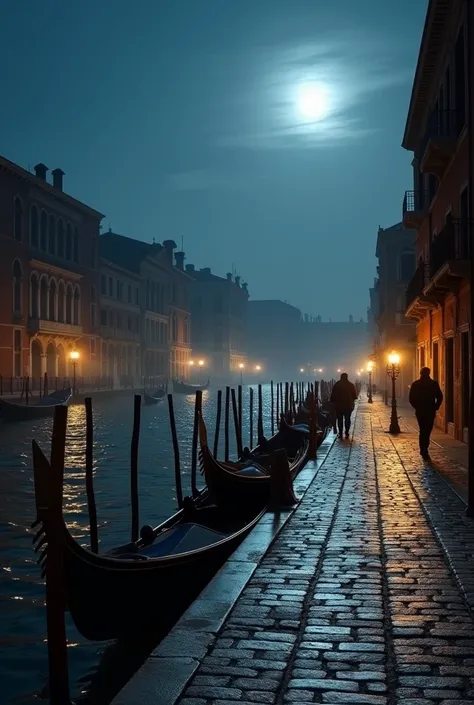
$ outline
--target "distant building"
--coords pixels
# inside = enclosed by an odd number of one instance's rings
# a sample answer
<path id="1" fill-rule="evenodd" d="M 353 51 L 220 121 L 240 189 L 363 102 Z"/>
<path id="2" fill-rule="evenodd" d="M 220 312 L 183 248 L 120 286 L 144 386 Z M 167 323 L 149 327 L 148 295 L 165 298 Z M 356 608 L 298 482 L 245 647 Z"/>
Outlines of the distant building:
<path id="1" fill-rule="evenodd" d="M 371 302 L 373 321 L 371 328 L 371 341 L 375 356 L 373 378 L 379 389 L 389 391 L 389 381 L 386 372 L 387 356 L 394 349 L 401 355 L 401 372 L 397 382 L 397 392 L 400 398 L 407 399 L 410 385 L 414 378 L 415 372 L 416 332 L 414 323 L 405 317 L 405 295 L 406 287 L 415 270 L 415 255 L 414 244 L 416 236 L 416 231 L 404 229 L 401 222 L 387 228 L 379 228 L 377 237 L 376 254 L 379 263 L 377 269 L 378 277 L 371 292 Z"/>
<path id="2" fill-rule="evenodd" d="M 322 377 L 326 379 L 338 378 L 340 371 L 347 371 L 351 378 L 355 377 L 357 370 L 365 363 L 370 350 L 367 321 L 354 321 L 351 315 L 348 321 L 322 321 L 320 317 L 312 318 L 304 316 L 298 349 L 299 353 L 298 365 L 307 370 L 308 376 Z M 323 372 L 319 373 L 320 368 Z"/>
<path id="3" fill-rule="evenodd" d="M 173 254 L 176 244 L 170 240 L 164 241 L 163 245 L 156 243 L 150 244 L 108 231 L 100 237 L 100 250 L 104 267 L 102 274 L 107 280 L 106 292 L 101 299 L 101 320 L 116 321 L 120 316 L 120 329 L 108 327 L 102 331 L 109 336 L 104 339 L 104 350 L 109 356 L 103 368 L 116 370 L 116 375 L 133 372 L 136 384 L 143 378 L 188 378 L 191 352 L 191 313 L 189 307 L 189 291 L 190 279 L 182 269 L 183 253 L 176 253 L 176 267 L 173 262 Z M 138 374 L 136 332 L 132 329 L 139 314 L 140 352 L 140 374 Z M 110 360 L 110 349 L 116 357 L 115 361 Z M 135 362 L 131 360 L 135 349 Z M 137 283 L 139 288 L 137 305 Z M 110 263 L 115 266 L 111 272 Z"/>
<path id="4" fill-rule="evenodd" d="M 191 291 L 191 309 L 193 321 L 192 344 L 196 366 L 201 358 L 204 363 L 203 374 L 207 374 L 214 379 L 226 380 L 240 372 L 239 365 L 247 366 L 246 330 L 248 293 L 247 284 L 242 283 L 239 276 L 234 277 L 229 272 L 225 278 L 212 273 L 210 268 L 195 269 L 194 265 L 188 264 L 185 271 L 192 280 Z"/>
<path id="5" fill-rule="evenodd" d="M 301 339 L 301 313 L 299 309 L 285 302 L 278 300 L 250 300 L 248 306 L 248 348 L 249 358 L 254 362 L 261 365 L 266 378 L 272 378 L 276 381 L 295 379 L 298 373 L 301 354 L 299 350 Z"/>
<path id="6" fill-rule="evenodd" d="M 35 175 L 0 156 L 0 279 L 1 283 L 0 326 L 0 373 L 4 378 L 27 376 L 33 378 L 33 387 L 39 388 L 39 380 L 47 372 L 53 386 L 53 378 L 72 376 L 71 351 L 76 350 L 81 354 L 76 367 L 79 375 L 96 376 L 100 374 L 100 335 L 98 313 L 99 272 L 98 259 L 98 241 L 102 214 L 65 193 L 63 189 L 63 171 L 54 168 L 52 183 L 47 182 L 48 168 L 42 163 L 35 165 Z"/>
<path id="7" fill-rule="evenodd" d="M 469 258 L 473 240 L 471 219 L 474 212 L 472 158 L 469 143 L 473 138 L 468 119 L 474 109 L 474 72 L 468 49 L 474 33 L 474 14 L 470 12 L 469 3 L 462 0 L 447 0 L 443 2 L 431 0 L 428 7 L 403 140 L 403 147 L 413 153 L 414 190 L 406 191 L 403 203 L 403 224 L 417 231 L 416 249 L 417 269 L 407 288 L 406 315 L 416 322 L 417 350 L 417 370 L 427 364 L 444 392 L 444 402 L 435 420 L 438 426 L 459 440 L 466 440 L 469 415 L 470 350 L 472 351 L 469 328 L 470 293 L 469 280 Z"/>

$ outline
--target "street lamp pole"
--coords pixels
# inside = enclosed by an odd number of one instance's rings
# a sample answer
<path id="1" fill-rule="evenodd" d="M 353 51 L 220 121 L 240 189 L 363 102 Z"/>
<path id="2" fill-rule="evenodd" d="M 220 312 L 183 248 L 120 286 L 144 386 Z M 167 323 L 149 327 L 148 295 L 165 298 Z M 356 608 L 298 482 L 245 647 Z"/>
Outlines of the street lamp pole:
<path id="1" fill-rule="evenodd" d="M 239 364 L 240 374 L 240 385 L 243 386 L 243 374 L 244 364 L 242 363 Z"/>
<path id="2" fill-rule="evenodd" d="M 73 385 L 72 389 L 73 397 L 76 393 L 76 368 L 77 362 L 79 358 L 79 352 L 77 351 L 71 351 L 70 356 L 73 368 Z"/>
<path id="3" fill-rule="evenodd" d="M 389 432 L 390 434 L 395 435 L 400 434 L 401 430 L 398 421 L 395 382 L 400 373 L 400 357 L 397 353 L 393 352 L 388 356 L 387 373 L 391 379 L 392 385 L 391 414 Z"/>

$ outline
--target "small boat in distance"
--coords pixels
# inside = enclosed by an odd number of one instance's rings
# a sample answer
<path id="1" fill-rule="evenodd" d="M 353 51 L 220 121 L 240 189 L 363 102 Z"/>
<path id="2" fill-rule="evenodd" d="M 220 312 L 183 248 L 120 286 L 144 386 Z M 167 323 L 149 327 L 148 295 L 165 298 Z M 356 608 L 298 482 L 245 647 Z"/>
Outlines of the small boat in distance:
<path id="1" fill-rule="evenodd" d="M 72 397 L 72 389 L 69 387 L 64 389 L 58 390 L 48 395 L 43 397 L 38 401 L 28 404 L 8 401 L 4 398 L 0 398 L 0 421 L 7 422 L 15 422 L 31 420 L 36 418 L 53 417 L 55 409 L 58 405 L 68 405 Z"/>
<path id="2" fill-rule="evenodd" d="M 156 404 L 160 402 L 164 399 L 166 391 L 162 388 L 158 388 L 158 389 L 154 391 L 149 394 L 144 390 L 143 397 L 143 403 L 147 406 Z"/>
<path id="3" fill-rule="evenodd" d="M 188 395 L 195 394 L 195 392 L 200 390 L 203 391 L 209 388 L 210 384 L 210 379 L 208 379 L 207 383 L 203 385 L 195 384 L 190 384 L 176 380 L 173 381 L 173 392 Z"/>

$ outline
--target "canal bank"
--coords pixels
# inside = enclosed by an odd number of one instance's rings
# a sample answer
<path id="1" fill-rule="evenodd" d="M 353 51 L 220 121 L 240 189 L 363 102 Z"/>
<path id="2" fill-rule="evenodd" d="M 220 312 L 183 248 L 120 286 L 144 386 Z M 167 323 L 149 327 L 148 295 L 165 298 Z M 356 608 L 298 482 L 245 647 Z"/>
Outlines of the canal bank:
<path id="1" fill-rule="evenodd" d="M 233 570 L 239 576 L 220 583 L 218 575 L 187 613 L 133 679 L 116 697 L 112 705 L 175 705 L 227 705 L 231 703 L 329 703 L 431 705 L 440 701 L 448 705 L 474 701 L 474 615 L 474 522 L 465 518 L 465 505 L 435 468 L 419 460 L 416 433 L 408 431 L 395 438 L 386 433 L 388 414 L 383 405 L 359 403 L 352 441 L 336 441 L 320 466 L 296 510 L 289 515 L 268 549 L 251 560 L 242 546 L 242 564 Z M 450 459 L 439 450 L 437 463 L 449 469 Z M 221 599 L 236 581 L 235 591 L 219 610 Z"/>

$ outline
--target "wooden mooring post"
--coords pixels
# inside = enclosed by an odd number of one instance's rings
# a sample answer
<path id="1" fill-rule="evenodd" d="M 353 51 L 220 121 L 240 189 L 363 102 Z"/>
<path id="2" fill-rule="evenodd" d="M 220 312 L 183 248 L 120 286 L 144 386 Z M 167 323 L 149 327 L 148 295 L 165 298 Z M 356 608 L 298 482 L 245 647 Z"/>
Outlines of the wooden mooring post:
<path id="1" fill-rule="evenodd" d="M 191 472 L 191 491 L 194 498 L 198 496 L 199 492 L 197 486 L 197 453 L 199 425 L 199 421 L 202 410 L 202 390 L 196 390 L 195 397 L 194 420 L 192 447 Z"/>
<path id="2" fill-rule="evenodd" d="M 232 388 L 231 392 L 234 423 L 236 438 L 237 448 L 237 452 L 238 458 L 241 458 L 243 453 L 242 441 L 241 430 L 239 424 L 237 403 L 235 390 L 236 389 Z"/>
<path id="3" fill-rule="evenodd" d="M 134 400 L 134 407 L 133 428 L 131 446 L 131 510 L 132 514 L 131 521 L 131 541 L 136 542 L 139 537 L 139 507 L 138 484 L 138 454 L 140 427 L 141 405 L 141 395 L 135 395 Z"/>
<path id="4" fill-rule="evenodd" d="M 258 416 L 257 421 L 258 427 L 257 425 L 258 443 L 261 444 L 264 438 L 263 419 L 263 414 L 262 391 L 262 386 L 260 383 L 258 386 Z"/>
<path id="5" fill-rule="evenodd" d="M 179 446 L 178 442 L 175 417 L 174 411 L 173 398 L 172 394 L 167 394 L 169 414 L 174 456 L 175 481 L 177 500 L 178 508 L 181 509 L 183 505 L 183 499 L 180 462 Z"/>
<path id="6" fill-rule="evenodd" d="M 224 457 L 226 462 L 229 461 L 229 422 L 230 400 L 230 387 L 226 386 L 225 405 L 224 428 L 224 445 L 225 443 L 224 452 Z"/>
<path id="7" fill-rule="evenodd" d="M 254 404 L 254 391 L 252 387 L 250 387 L 249 392 L 250 396 L 249 407 L 249 448 L 252 449 L 253 447 L 253 416 L 254 412 L 253 408 Z"/>
<path id="8" fill-rule="evenodd" d="M 218 390 L 217 399 L 217 406 L 216 423 L 215 432 L 213 454 L 216 459 L 218 455 L 219 439 L 220 428 L 221 422 L 222 400 L 222 390 Z"/>
<path id="9" fill-rule="evenodd" d="M 272 379 L 270 384 L 271 388 L 271 434 L 273 437 L 274 433 L 274 386 L 273 381 Z"/>

